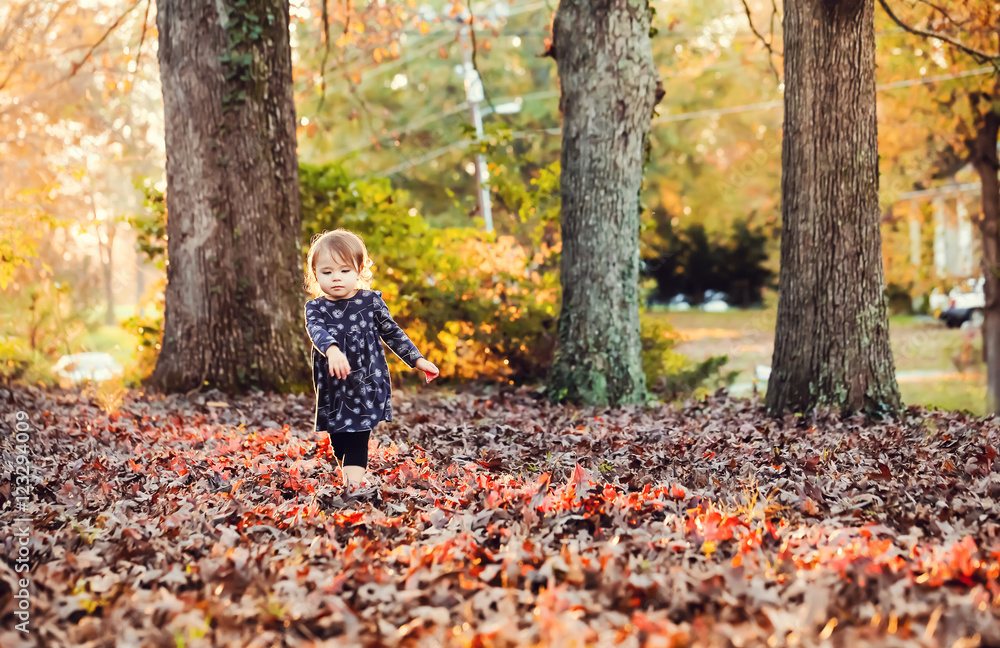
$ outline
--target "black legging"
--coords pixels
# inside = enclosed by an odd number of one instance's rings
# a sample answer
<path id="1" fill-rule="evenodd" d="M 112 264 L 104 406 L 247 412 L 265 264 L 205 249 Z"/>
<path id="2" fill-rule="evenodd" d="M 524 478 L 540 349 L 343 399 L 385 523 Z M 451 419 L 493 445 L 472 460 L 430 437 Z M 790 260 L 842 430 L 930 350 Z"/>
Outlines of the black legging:
<path id="1" fill-rule="evenodd" d="M 346 466 L 359 466 L 367 468 L 368 458 L 368 444 L 371 431 L 366 429 L 365 431 L 351 432 L 329 433 L 335 457 Z"/>

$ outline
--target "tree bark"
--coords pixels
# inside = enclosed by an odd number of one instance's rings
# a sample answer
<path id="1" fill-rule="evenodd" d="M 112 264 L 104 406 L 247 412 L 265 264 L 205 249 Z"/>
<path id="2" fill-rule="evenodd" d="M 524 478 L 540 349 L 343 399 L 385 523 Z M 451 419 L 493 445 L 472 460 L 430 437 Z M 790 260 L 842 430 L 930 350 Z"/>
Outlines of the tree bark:
<path id="1" fill-rule="evenodd" d="M 981 266 L 984 279 L 984 320 L 982 326 L 983 355 L 987 366 L 987 412 L 995 413 L 1000 403 L 1000 333 L 1000 181 L 998 175 L 1000 164 L 998 160 L 997 143 L 1000 132 L 1000 114 L 990 110 L 978 121 L 975 139 L 969 142 L 972 163 L 980 177 L 982 213 L 978 221 L 982 244 Z"/>
<path id="2" fill-rule="evenodd" d="M 560 108 L 563 118 L 561 165 L 561 268 L 562 302 L 558 327 L 559 339 L 548 388 L 550 400 L 616 405 L 640 401 L 645 397 L 645 377 L 642 371 L 638 301 L 640 200 L 644 155 L 653 109 L 658 99 L 657 74 L 652 55 L 650 37 L 650 10 L 647 1 L 605 0 L 561 0 L 553 18 L 551 54 L 557 63 L 561 87 Z"/>
<path id="3" fill-rule="evenodd" d="M 766 407 L 773 416 L 788 411 L 806 412 L 820 406 L 836 407 L 844 412 L 862 410 L 873 412 L 898 409 L 900 402 L 890 344 L 881 249 L 876 104 L 873 0 L 799 0 L 787 4 L 784 22 L 785 117 L 782 156 L 782 230 L 779 299 L 772 370 L 766 396 Z"/>
<path id="4" fill-rule="evenodd" d="M 232 1 L 162 0 L 158 3 L 159 58 L 164 104 L 167 159 L 167 277 L 163 345 L 149 386 L 168 392 L 211 386 L 231 393 L 251 387 L 284 391 L 308 388 L 310 379 L 302 317 L 301 225 L 289 32 L 289 0 L 250 0 L 238 10 Z"/>

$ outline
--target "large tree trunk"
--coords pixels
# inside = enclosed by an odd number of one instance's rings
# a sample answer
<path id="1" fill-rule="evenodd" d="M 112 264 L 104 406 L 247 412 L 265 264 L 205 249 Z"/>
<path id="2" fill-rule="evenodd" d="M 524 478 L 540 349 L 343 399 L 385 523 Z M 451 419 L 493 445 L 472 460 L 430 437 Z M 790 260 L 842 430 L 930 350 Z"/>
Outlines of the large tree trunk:
<path id="1" fill-rule="evenodd" d="M 785 118 L 782 157 L 782 230 L 779 299 L 772 370 L 765 403 L 772 414 L 831 406 L 844 411 L 898 409 L 900 402 L 889 338 L 879 226 L 877 137 L 873 0 L 799 0 L 786 4 L 784 23 Z"/>
<path id="2" fill-rule="evenodd" d="M 151 381 L 158 390 L 175 391 L 209 386 L 239 392 L 251 386 L 282 391 L 308 387 L 310 376 L 303 333 L 301 234 L 290 45 L 288 0 L 251 0 L 238 10 L 232 1 L 162 0 L 158 3 L 159 59 L 164 103 L 166 144 L 168 264 L 163 345 Z"/>
<path id="3" fill-rule="evenodd" d="M 649 7 L 645 0 L 636 3 L 623 0 L 561 0 L 553 18 L 551 54 L 557 62 L 561 87 L 560 108 L 563 118 L 561 162 L 561 269 L 562 303 L 558 327 L 559 340 L 548 388 L 549 398 L 594 404 L 618 404 L 642 401 L 645 396 L 645 377 L 642 370 L 638 298 L 640 193 L 645 150 L 653 109 L 658 99 L 657 74 L 651 53 Z"/>
<path id="4" fill-rule="evenodd" d="M 982 330 L 983 353 L 987 366 L 987 411 L 994 414 L 1000 404 L 1000 273 L 1000 200 L 1000 181 L 997 176 L 1000 165 L 998 160 L 997 143 L 1000 132 L 1000 114 L 989 110 L 979 122 L 976 137 L 970 144 L 972 163 L 981 179 L 982 212 L 979 222 L 982 244 L 982 255 L 981 266 L 983 274 L 985 303 Z"/>

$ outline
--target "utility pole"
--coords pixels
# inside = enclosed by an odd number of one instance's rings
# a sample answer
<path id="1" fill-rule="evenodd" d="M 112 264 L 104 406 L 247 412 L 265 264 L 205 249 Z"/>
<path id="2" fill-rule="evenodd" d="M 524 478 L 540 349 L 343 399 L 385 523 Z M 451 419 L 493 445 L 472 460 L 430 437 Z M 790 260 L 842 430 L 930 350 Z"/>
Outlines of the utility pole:
<path id="1" fill-rule="evenodd" d="M 476 145 L 480 145 L 483 138 L 483 125 L 480 104 L 484 99 L 484 94 L 482 82 L 472 60 L 471 16 L 460 23 L 461 43 L 464 61 L 464 81 L 467 102 L 470 106 L 471 114 L 476 133 Z M 478 203 L 485 222 L 485 228 L 488 233 L 493 231 L 492 215 L 488 181 L 488 171 L 485 157 L 480 150 L 476 153 L 475 170 Z"/>

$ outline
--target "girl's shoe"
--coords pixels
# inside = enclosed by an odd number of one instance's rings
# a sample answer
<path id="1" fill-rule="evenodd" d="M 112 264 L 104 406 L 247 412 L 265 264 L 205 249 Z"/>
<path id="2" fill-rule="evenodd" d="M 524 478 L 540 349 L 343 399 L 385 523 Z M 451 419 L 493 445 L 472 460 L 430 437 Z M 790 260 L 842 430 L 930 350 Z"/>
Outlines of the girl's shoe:
<path id="1" fill-rule="evenodd" d="M 351 482 L 345 489 L 345 496 L 355 498 L 366 500 L 373 499 L 381 499 L 380 481 L 377 476 L 367 472 L 365 481 L 359 483 Z"/>

